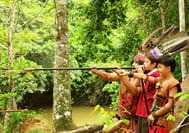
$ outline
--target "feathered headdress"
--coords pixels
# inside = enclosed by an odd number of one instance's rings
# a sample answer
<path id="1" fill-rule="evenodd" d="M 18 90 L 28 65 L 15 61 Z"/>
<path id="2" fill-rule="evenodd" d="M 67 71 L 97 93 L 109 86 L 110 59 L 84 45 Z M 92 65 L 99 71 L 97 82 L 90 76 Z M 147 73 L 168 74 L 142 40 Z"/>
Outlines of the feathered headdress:
<path id="1" fill-rule="evenodd" d="M 155 34 L 157 34 L 160 30 L 164 29 L 162 27 L 158 28 L 153 32 L 152 32 L 138 49 L 138 52 L 142 54 L 145 54 L 149 52 L 156 58 L 160 57 L 159 56 L 167 54 L 172 55 L 179 52 L 183 51 L 188 48 L 189 48 L 189 37 L 186 32 L 177 32 L 177 27 L 173 26 L 171 26 L 171 27 L 161 34 L 158 38 L 154 38 Z"/>

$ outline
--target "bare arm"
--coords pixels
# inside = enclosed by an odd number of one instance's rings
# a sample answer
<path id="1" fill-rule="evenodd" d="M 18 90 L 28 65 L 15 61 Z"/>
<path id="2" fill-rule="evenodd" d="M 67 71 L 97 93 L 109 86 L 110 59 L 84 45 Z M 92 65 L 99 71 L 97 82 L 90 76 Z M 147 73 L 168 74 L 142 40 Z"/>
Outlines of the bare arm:
<path id="1" fill-rule="evenodd" d="M 167 114 L 171 109 L 173 107 L 174 103 L 174 97 L 177 92 L 178 87 L 177 89 L 177 87 L 174 87 L 170 89 L 169 92 L 169 96 L 168 103 L 164 106 L 162 107 L 158 110 L 151 113 L 148 117 L 148 121 L 149 125 L 153 125 L 156 117 Z"/>
<path id="2" fill-rule="evenodd" d="M 90 71 L 93 71 L 91 72 L 95 74 L 104 80 L 111 81 L 119 81 L 119 76 L 115 73 L 109 73 L 99 70 L 94 69 Z"/>
<path id="3" fill-rule="evenodd" d="M 114 70 L 118 75 L 120 79 L 120 82 L 126 87 L 128 91 L 134 95 L 138 95 L 139 91 L 138 87 L 139 85 L 139 79 L 133 78 L 130 79 L 127 75 L 129 75 L 127 73 L 129 72 L 126 72 L 120 69 L 116 69 L 118 70 Z"/>
<path id="4" fill-rule="evenodd" d="M 152 83 L 156 83 L 158 80 L 158 78 L 156 77 L 150 76 L 146 74 L 140 73 L 135 73 L 134 72 L 133 77 L 141 79 L 147 80 Z"/>
<path id="5" fill-rule="evenodd" d="M 174 102 L 174 97 L 177 92 L 178 88 L 176 87 L 174 87 L 169 90 L 169 94 L 168 103 L 164 106 L 162 107 L 158 110 L 153 113 L 153 115 L 158 116 L 159 116 L 163 115 L 167 113 L 173 108 Z"/>
<path id="6" fill-rule="evenodd" d="M 123 84 L 125 87 L 126 85 L 127 90 L 132 94 L 134 95 L 138 95 L 139 91 L 137 86 L 139 85 L 139 80 L 137 79 L 132 78 L 130 81 L 128 76 L 122 76 L 121 75 L 120 80 Z"/>
<path id="7" fill-rule="evenodd" d="M 123 72 L 119 75 L 121 76 L 125 76 L 124 75 L 130 76 L 135 78 L 147 80 L 152 83 L 156 83 L 159 79 L 156 77 L 150 76 L 146 74 L 142 73 L 138 73 L 128 72 Z"/>

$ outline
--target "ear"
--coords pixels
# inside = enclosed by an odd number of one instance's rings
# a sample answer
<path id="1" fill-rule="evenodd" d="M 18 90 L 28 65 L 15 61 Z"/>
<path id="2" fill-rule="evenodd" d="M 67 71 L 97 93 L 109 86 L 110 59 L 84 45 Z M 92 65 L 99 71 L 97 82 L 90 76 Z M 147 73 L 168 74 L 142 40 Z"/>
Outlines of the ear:
<path id="1" fill-rule="evenodd" d="M 154 62 L 154 63 L 151 64 L 154 66 L 155 69 L 157 65 L 158 64 Z"/>
<path id="2" fill-rule="evenodd" d="M 169 69 L 170 73 L 171 71 L 171 67 L 169 66 L 166 67 Z"/>

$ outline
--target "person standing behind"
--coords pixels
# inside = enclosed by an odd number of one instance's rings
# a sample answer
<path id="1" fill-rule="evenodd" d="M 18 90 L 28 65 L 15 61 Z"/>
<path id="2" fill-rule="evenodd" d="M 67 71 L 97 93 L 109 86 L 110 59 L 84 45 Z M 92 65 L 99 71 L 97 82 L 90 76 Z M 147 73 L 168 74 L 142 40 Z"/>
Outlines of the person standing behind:
<path id="1" fill-rule="evenodd" d="M 94 69 L 93 68 L 92 72 L 100 77 L 104 80 L 111 81 L 116 81 L 120 82 L 119 97 L 118 104 L 118 108 L 116 114 L 116 119 L 120 120 L 118 119 L 124 118 L 130 120 L 132 119 L 133 114 L 135 114 L 136 109 L 137 108 L 132 105 L 136 105 L 137 99 L 136 95 L 138 94 L 137 89 L 134 88 L 140 87 L 139 80 L 137 79 L 132 78 L 126 79 L 127 81 L 127 85 L 123 85 L 123 83 L 120 79 L 122 78 L 116 73 L 110 73 Z M 144 63 L 144 57 L 140 56 L 141 55 L 137 55 L 134 57 L 133 66 L 136 67 Z M 131 129 L 132 120 L 127 128 Z M 134 69 L 133 71 L 135 71 Z M 129 88 L 131 89 L 128 89 Z"/>
<path id="2" fill-rule="evenodd" d="M 158 81 L 157 82 L 156 87 L 156 94 L 154 98 L 154 105 L 148 118 L 149 125 L 151 126 L 149 132 L 152 133 L 169 133 L 172 128 L 173 128 L 174 122 L 170 120 L 166 120 L 166 116 L 170 113 L 173 114 L 174 108 L 174 104 L 176 101 L 176 99 L 174 97 L 176 93 L 181 91 L 180 84 L 178 80 L 176 80 L 173 74 L 176 64 L 174 59 L 170 56 L 168 55 L 164 55 L 166 56 L 161 56 L 158 60 L 158 70 L 160 73 L 160 78 L 154 80 Z"/>
<path id="3" fill-rule="evenodd" d="M 119 75 L 123 77 L 122 80 L 122 81 L 126 86 L 126 84 L 124 81 L 127 76 L 136 78 L 141 79 L 141 84 L 142 88 L 139 92 L 139 100 L 137 106 L 135 115 L 137 116 L 137 126 L 136 133 L 148 133 L 149 130 L 148 125 L 147 118 L 149 114 L 150 110 L 150 109 L 152 106 L 153 101 L 153 97 L 155 93 L 156 89 L 155 88 L 155 80 L 154 82 L 150 82 L 148 79 L 149 76 L 154 77 L 159 77 L 160 75 L 156 68 L 158 61 L 151 53 L 148 53 L 145 55 L 144 70 L 146 74 L 142 73 L 124 72 L 120 72 Z M 137 70 L 140 71 L 142 70 Z"/>

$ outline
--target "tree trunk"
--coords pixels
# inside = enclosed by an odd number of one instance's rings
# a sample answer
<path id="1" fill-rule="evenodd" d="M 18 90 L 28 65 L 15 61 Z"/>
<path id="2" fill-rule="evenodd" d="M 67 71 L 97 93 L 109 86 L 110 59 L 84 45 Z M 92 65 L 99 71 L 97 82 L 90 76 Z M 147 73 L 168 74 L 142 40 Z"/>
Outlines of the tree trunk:
<path id="1" fill-rule="evenodd" d="M 60 133 L 92 133 L 101 132 L 101 131 L 103 128 L 104 124 L 101 124 L 97 125 L 90 125 L 78 128 L 74 130 L 63 132 L 57 132 Z"/>
<path id="2" fill-rule="evenodd" d="M 69 71 L 55 71 L 54 74 L 54 81 L 53 100 L 53 110 L 54 128 L 54 132 L 69 130 L 72 128 L 72 121 L 71 102 L 71 95 Z M 68 49 L 68 24 L 67 19 L 68 21 L 67 14 L 67 0 L 55 0 L 56 12 L 56 36 L 55 55 L 55 62 L 54 67 L 57 68 L 62 68 L 67 67 L 69 66 Z"/>
<path id="3" fill-rule="evenodd" d="M 185 31 L 186 27 L 185 26 L 185 10 L 184 6 L 185 8 L 184 0 L 179 0 L 179 16 L 180 28 L 180 32 Z M 187 53 L 188 52 L 184 51 L 182 52 L 181 53 L 181 66 L 182 76 L 182 80 L 184 80 L 186 76 L 187 72 L 187 66 L 186 68 L 187 64 Z"/>
<path id="4" fill-rule="evenodd" d="M 13 46 L 12 42 L 15 28 L 15 22 L 16 8 L 17 0 L 14 0 L 13 3 L 9 17 L 9 21 L 8 34 L 8 42 L 7 40 L 8 48 L 8 69 L 11 70 L 13 66 L 14 55 L 13 52 Z M 9 90 L 6 92 L 11 93 L 9 92 L 13 93 L 14 91 L 14 83 L 13 76 L 11 72 L 8 72 L 8 76 Z M 17 108 L 17 106 L 14 98 L 9 98 L 11 99 L 8 99 L 6 107 L 9 111 L 11 109 L 16 110 Z M 9 119 L 9 115 L 7 112 L 4 117 L 4 128 L 3 132 L 7 132 L 5 131 L 7 128 Z"/>
<path id="5" fill-rule="evenodd" d="M 14 0 L 13 3 L 12 10 L 10 16 L 8 31 L 8 69 L 11 70 L 12 70 L 14 59 L 13 46 L 12 42 L 14 34 L 15 28 L 15 22 L 16 8 L 17 0 Z M 9 91 L 10 90 L 9 92 L 13 93 L 15 91 L 14 86 L 14 80 L 13 76 L 11 72 L 8 73 Z M 13 110 L 17 109 L 17 106 L 15 101 L 14 98 L 11 101 L 11 105 L 10 109 L 15 109 Z"/>
<path id="6" fill-rule="evenodd" d="M 162 0 L 159 0 L 160 13 L 161 15 L 162 27 L 164 27 L 163 31 L 165 31 L 166 27 L 165 18 L 165 13 L 163 7 Z"/>

